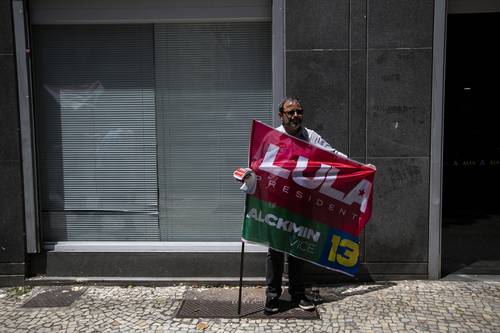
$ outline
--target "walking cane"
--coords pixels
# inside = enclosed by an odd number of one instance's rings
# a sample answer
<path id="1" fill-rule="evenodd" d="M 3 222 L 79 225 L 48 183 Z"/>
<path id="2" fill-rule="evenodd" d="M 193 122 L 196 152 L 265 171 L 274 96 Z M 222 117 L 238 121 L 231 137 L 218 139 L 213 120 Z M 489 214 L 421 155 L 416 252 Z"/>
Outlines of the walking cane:
<path id="1" fill-rule="evenodd" d="M 241 310 L 242 290 L 243 271 L 244 257 L 244 246 L 245 244 L 243 240 L 241 243 L 240 268 L 240 274 L 239 287 L 238 306 L 237 313 L 239 317 L 241 314 Z"/>

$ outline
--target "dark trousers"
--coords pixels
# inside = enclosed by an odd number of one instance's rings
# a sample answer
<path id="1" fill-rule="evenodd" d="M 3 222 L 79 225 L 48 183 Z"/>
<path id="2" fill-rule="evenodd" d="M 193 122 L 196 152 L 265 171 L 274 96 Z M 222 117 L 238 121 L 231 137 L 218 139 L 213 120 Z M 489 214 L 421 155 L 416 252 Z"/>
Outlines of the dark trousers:
<path id="1" fill-rule="evenodd" d="M 266 280 L 267 288 L 266 293 L 268 297 L 272 298 L 281 296 L 282 290 L 282 278 L 284 267 L 284 253 L 273 250 L 269 248 L 267 255 L 266 266 Z M 288 291 L 292 297 L 299 297 L 305 294 L 305 289 L 303 281 L 303 260 L 288 255 L 288 267 L 289 287 Z"/>

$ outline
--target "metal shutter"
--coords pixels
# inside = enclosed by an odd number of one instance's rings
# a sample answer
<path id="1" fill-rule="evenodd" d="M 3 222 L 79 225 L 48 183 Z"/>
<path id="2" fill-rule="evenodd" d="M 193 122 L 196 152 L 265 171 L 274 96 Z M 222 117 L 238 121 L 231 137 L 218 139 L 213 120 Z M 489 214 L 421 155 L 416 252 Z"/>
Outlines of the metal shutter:
<path id="1" fill-rule="evenodd" d="M 33 30 L 36 88 L 36 106 L 39 167 L 42 195 L 42 221 L 45 241 L 128 240 L 159 240 L 157 186 L 153 30 L 151 25 L 59 25 L 55 26 L 35 26 Z"/>
<path id="2" fill-rule="evenodd" d="M 155 25 L 156 92 L 158 121 L 159 182 L 161 239 L 173 241 L 234 241 L 240 239 L 244 199 L 238 184 L 232 178 L 232 172 L 235 168 L 247 165 L 247 148 L 251 122 L 254 118 L 272 124 L 272 47 L 271 22 L 234 23 L 166 24 Z"/>

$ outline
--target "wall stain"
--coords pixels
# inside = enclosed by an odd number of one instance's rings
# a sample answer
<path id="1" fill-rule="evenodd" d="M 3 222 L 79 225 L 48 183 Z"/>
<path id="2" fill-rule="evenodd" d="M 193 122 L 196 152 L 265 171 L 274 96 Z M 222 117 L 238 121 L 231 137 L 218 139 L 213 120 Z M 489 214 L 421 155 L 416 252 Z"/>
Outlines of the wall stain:
<path id="1" fill-rule="evenodd" d="M 391 184 L 393 190 L 411 187 L 413 187 L 423 183 L 421 171 L 418 167 L 414 165 L 406 166 L 401 167 L 401 166 L 397 168 L 391 167 L 389 171 Z"/>
<path id="2" fill-rule="evenodd" d="M 414 106 L 400 105 L 392 105 L 388 106 L 380 105 L 374 105 L 372 109 L 376 111 L 381 111 L 385 113 L 392 114 L 401 114 L 413 112 L 418 110 L 418 108 Z"/>
<path id="3" fill-rule="evenodd" d="M 394 73 L 396 74 L 391 74 L 383 75 L 382 78 L 383 81 L 388 82 L 401 81 L 401 75 L 398 73 Z"/>

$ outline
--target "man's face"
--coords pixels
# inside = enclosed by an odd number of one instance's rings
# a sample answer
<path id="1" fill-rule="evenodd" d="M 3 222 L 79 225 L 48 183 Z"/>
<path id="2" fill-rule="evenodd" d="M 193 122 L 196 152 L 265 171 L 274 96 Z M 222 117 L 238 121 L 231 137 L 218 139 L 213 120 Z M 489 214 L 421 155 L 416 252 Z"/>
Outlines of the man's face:
<path id="1" fill-rule="evenodd" d="M 295 101 L 287 101 L 283 106 L 283 112 L 279 113 L 282 123 L 287 133 L 292 135 L 296 135 L 300 130 L 302 125 L 303 115 L 303 111 L 302 107 L 299 102 Z"/>

